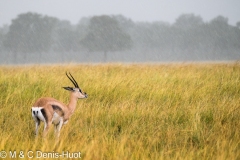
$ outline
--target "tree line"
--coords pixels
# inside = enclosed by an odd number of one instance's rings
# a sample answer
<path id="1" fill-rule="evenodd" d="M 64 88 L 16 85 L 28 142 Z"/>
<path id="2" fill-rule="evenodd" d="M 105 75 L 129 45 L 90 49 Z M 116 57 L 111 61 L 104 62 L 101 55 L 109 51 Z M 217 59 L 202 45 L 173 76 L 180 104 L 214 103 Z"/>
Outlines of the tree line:
<path id="1" fill-rule="evenodd" d="M 10 53 L 14 56 L 20 55 L 22 57 L 26 57 L 30 55 L 44 55 L 55 53 L 59 55 L 71 53 L 80 54 L 82 53 L 90 55 L 102 52 L 105 60 L 109 54 L 116 52 L 120 54 L 127 50 L 129 54 L 145 53 L 145 57 L 154 53 L 164 56 L 169 55 L 171 56 L 184 54 L 188 56 L 195 54 L 199 56 L 204 55 L 220 56 L 224 55 L 225 57 L 232 56 L 235 58 L 240 56 L 240 21 L 235 26 L 228 24 L 228 19 L 222 16 L 218 16 L 208 22 L 204 22 L 202 18 L 193 14 L 183 14 L 179 16 L 173 24 L 159 21 L 155 22 L 135 22 L 121 15 L 107 15 L 88 17 L 82 18 L 77 25 L 73 25 L 68 21 L 64 20 L 60 20 L 54 17 L 44 16 L 40 14 L 30 12 L 18 15 L 11 23 L 10 26 L 6 26 L 0 27 L 0 52 L 2 56 Z"/>

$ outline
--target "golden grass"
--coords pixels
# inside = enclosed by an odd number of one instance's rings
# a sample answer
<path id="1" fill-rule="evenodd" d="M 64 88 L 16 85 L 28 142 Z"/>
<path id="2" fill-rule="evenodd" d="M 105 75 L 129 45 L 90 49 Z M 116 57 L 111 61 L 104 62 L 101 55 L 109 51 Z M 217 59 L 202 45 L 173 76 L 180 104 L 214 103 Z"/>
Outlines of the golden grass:
<path id="1" fill-rule="evenodd" d="M 23 152 L 26 158 L 28 151 L 57 152 L 67 151 L 72 152 L 81 152 L 81 159 L 209 159 L 240 159 L 240 64 L 196 64 L 142 65 L 138 64 L 132 65 L 123 64 L 91 65 L 70 65 L 28 66 L 18 67 L 4 66 L 0 68 L 0 151 L 12 151 Z M 55 141 L 53 127 L 45 140 L 40 136 L 35 138 L 34 133 L 35 125 L 32 119 L 30 109 L 35 100 L 42 96 L 50 96 L 67 103 L 69 94 L 60 87 L 72 85 L 65 75 L 65 71 L 70 71 L 78 82 L 82 89 L 88 93 L 88 99 L 79 100 L 76 110 L 68 124 L 62 128 L 59 142 Z M 42 132 L 43 123 L 39 131 Z"/>

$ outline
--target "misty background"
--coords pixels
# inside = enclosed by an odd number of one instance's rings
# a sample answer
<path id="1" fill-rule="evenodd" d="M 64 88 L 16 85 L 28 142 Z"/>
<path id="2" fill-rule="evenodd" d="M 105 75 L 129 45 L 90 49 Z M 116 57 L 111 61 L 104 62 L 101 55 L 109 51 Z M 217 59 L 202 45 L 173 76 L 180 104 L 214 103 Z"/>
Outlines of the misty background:
<path id="1" fill-rule="evenodd" d="M 78 15 L 73 6 L 54 6 L 53 2 L 47 3 L 43 1 L 46 7 L 36 6 L 30 3 L 30 7 L 24 10 L 16 9 L 15 15 L 11 14 L 7 11 L 7 7 L 0 7 L 3 11 L 0 15 L 0 64 L 59 63 L 67 63 L 71 62 L 82 63 L 105 62 L 161 62 L 184 61 L 236 61 L 240 59 L 240 22 L 239 11 L 233 8 L 240 3 L 236 1 L 232 1 L 226 2 L 220 1 L 214 6 L 216 12 L 214 17 L 209 16 L 213 11 L 205 10 L 208 8 L 207 1 L 204 5 L 197 3 L 189 3 L 178 5 L 173 3 L 171 9 L 166 7 L 173 2 L 156 3 L 152 9 L 148 3 L 136 2 L 133 8 L 129 6 L 125 8 L 126 12 L 120 9 L 127 4 L 114 3 L 113 7 L 107 5 L 108 0 L 103 0 L 102 4 L 96 4 L 92 1 L 92 6 L 85 3 L 90 11 L 94 9 L 101 8 L 91 13 L 85 9 Z M 181 12 L 177 12 L 179 8 L 185 11 L 198 10 L 197 8 L 206 8 L 199 14 L 195 11 L 187 13 Z M 63 13 L 72 12 L 72 16 L 65 17 L 60 14 L 59 9 L 61 9 Z M 19 2 L 13 0 L 12 5 L 16 6 Z M 174 20 L 170 17 L 179 14 Z M 82 3 L 76 2 L 80 8 Z M 224 11 L 218 10 L 226 7 Z M 169 13 L 164 15 L 158 13 Z M 11 5 L 10 1 L 6 5 Z M 208 2 L 210 6 L 212 2 Z M 205 13 L 209 13 L 208 17 Z M 25 8 L 20 6 L 18 8 Z"/>

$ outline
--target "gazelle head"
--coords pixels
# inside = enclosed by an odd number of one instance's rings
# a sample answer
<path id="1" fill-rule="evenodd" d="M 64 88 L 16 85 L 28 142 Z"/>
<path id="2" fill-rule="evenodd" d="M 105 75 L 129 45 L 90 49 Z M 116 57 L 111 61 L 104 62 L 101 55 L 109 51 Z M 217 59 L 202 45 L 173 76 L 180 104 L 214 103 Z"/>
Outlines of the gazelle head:
<path id="1" fill-rule="evenodd" d="M 70 72 L 68 76 L 68 73 L 66 72 L 67 77 L 68 77 L 75 87 L 62 87 L 65 89 L 72 92 L 76 98 L 77 97 L 79 99 L 85 98 L 89 97 L 87 95 L 87 93 L 83 92 L 78 85 L 78 84 L 75 80 L 71 74 Z"/>

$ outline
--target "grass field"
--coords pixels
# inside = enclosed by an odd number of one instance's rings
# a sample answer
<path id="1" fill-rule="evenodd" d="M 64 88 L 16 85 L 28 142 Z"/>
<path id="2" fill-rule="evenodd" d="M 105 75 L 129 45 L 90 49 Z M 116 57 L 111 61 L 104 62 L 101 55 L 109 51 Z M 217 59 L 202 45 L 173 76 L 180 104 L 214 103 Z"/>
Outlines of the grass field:
<path id="1" fill-rule="evenodd" d="M 60 153 L 64 152 L 81 152 L 81 159 L 145 159 L 209 159 L 228 160 L 240 159 L 240 63 L 230 64 L 164 64 L 160 65 L 136 64 L 76 65 L 22 66 L 23 67 L 0 66 L 0 154 L 6 151 L 8 160 L 11 151 L 15 151 L 18 158 L 21 152 L 26 158 L 28 153 L 36 159 L 36 151 Z M 44 96 L 51 96 L 68 104 L 69 93 L 61 87 L 72 85 L 65 75 L 65 71 L 70 71 L 78 82 L 81 88 L 90 95 L 87 99 L 79 100 L 76 110 L 67 125 L 62 128 L 59 141 L 55 141 L 53 125 L 46 139 L 41 138 L 41 134 L 36 139 L 34 133 L 35 125 L 30 112 L 31 106 L 37 98 Z M 43 124 L 41 124 L 40 133 L 43 129 Z"/>

